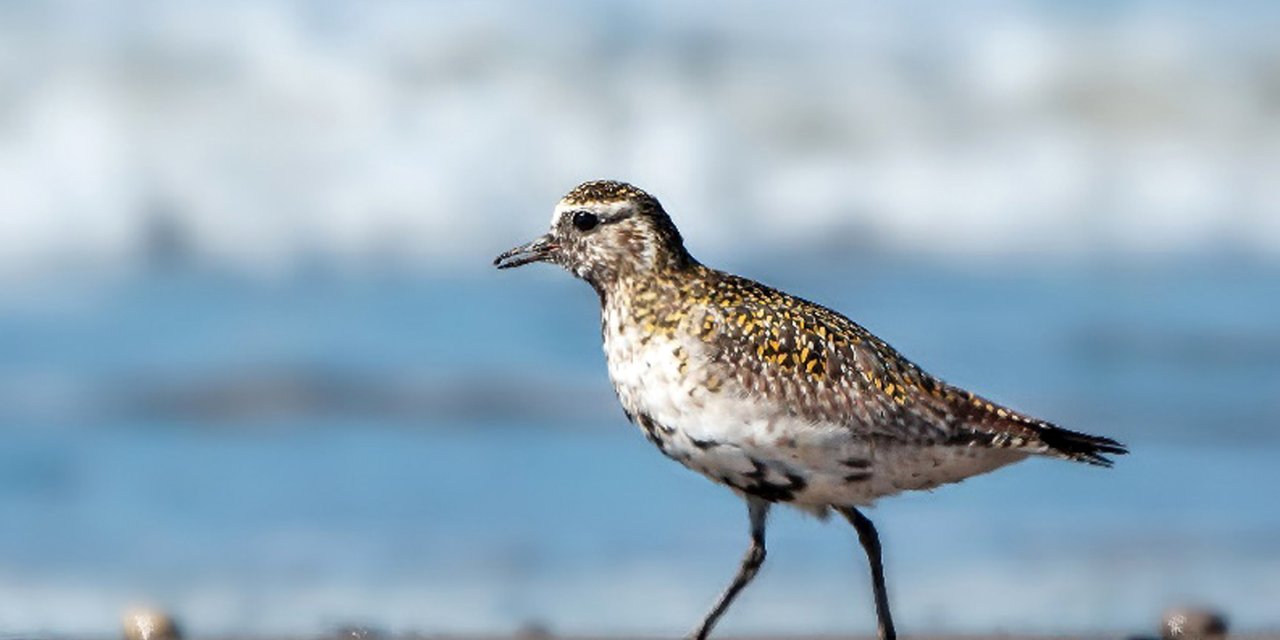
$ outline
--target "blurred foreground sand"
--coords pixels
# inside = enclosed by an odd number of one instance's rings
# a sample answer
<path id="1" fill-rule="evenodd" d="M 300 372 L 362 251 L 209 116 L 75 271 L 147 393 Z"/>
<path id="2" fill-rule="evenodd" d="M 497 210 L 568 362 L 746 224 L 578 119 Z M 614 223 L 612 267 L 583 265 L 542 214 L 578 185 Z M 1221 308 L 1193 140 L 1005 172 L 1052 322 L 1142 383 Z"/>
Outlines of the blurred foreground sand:
<path id="1" fill-rule="evenodd" d="M 956 634 L 909 633 L 898 635 L 901 640 L 1136 640 L 1155 640 L 1157 636 L 1144 634 L 1053 635 L 1006 633 L 978 634 Z M 319 635 L 277 636 L 249 636 L 217 637 L 210 640 L 530 640 L 525 636 L 480 636 L 417 634 L 395 634 L 366 636 L 323 634 Z M 877 640 L 875 635 L 751 635 L 747 636 L 725 636 L 717 640 Z M 670 640 L 665 638 L 643 636 L 559 636 L 549 635 L 538 640 Z M 1272 632 L 1237 634 L 1228 636 L 1234 640 L 1280 640 L 1280 630 Z"/>
<path id="2" fill-rule="evenodd" d="M 1154 633 L 1106 633 L 1073 635 L 1025 634 L 1003 632 L 987 634 L 911 633 L 900 635 L 903 639 L 969 640 L 1280 640 L 1280 631 L 1231 634 L 1228 617 L 1220 611 L 1210 607 L 1191 605 L 1169 607 L 1161 617 Z M 510 635 L 461 635 L 414 633 L 392 634 L 376 627 L 356 625 L 334 627 L 331 631 L 315 635 L 241 636 L 208 636 L 216 640 L 649 640 L 650 636 L 594 635 L 576 635 L 558 636 L 542 624 L 532 623 Z M 202 636 L 189 636 L 182 633 L 181 627 L 173 616 L 157 608 L 139 607 L 128 611 L 123 618 L 123 640 L 189 640 Z M 723 636 L 723 640 L 877 640 L 875 635 L 799 635 L 767 635 Z"/>

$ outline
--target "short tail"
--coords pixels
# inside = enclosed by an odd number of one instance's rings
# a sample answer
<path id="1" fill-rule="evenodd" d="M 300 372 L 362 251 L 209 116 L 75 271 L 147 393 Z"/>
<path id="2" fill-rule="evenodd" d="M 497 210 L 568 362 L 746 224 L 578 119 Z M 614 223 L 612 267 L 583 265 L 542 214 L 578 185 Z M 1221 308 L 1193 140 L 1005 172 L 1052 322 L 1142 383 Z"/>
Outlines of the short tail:
<path id="1" fill-rule="evenodd" d="M 1110 438 L 1086 434 L 1065 429 L 1046 423 L 1040 423 L 1035 429 L 1041 443 L 1048 448 L 1050 454 L 1071 460 L 1110 468 L 1114 462 L 1106 455 L 1125 455 L 1129 450 L 1122 444 Z"/>
<path id="2" fill-rule="evenodd" d="M 949 413 L 959 417 L 967 429 L 961 437 L 969 443 L 980 442 L 988 446 L 1021 449 L 1026 451 L 1104 467 L 1111 467 L 1113 462 L 1107 455 L 1123 455 L 1129 452 L 1124 445 L 1112 439 L 1073 431 L 993 403 L 970 392 L 954 387 L 948 387 Z"/>

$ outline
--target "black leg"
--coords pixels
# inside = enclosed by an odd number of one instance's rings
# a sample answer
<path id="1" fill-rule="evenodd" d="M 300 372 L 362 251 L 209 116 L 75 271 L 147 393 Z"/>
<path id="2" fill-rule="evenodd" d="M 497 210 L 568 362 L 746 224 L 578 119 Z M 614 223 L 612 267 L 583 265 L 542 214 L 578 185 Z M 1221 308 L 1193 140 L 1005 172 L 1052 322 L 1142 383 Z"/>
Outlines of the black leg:
<path id="1" fill-rule="evenodd" d="M 741 562 L 739 569 L 732 582 L 720 597 L 717 603 L 705 617 L 699 626 L 689 637 L 695 640 L 705 640 L 719 619 L 725 612 L 742 589 L 746 587 L 756 575 L 766 558 L 765 539 L 765 531 L 768 512 L 770 507 L 769 503 L 752 497 L 747 497 L 751 531 L 751 543 Z"/>
<path id="2" fill-rule="evenodd" d="M 880 640 L 896 640 L 896 635 L 887 598 L 881 555 L 881 548 L 877 532 L 872 522 L 853 506 L 838 509 L 856 529 L 861 543 L 868 557 L 871 571 Z"/>

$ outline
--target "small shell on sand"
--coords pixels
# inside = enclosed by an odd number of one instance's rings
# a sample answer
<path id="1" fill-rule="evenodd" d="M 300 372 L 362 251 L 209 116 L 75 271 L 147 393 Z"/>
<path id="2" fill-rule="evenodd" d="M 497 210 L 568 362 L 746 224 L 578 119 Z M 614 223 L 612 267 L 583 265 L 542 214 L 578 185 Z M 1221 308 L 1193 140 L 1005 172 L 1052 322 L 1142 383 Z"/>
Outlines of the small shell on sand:
<path id="1" fill-rule="evenodd" d="M 1225 615 L 1217 611 L 1204 607 L 1181 606 L 1167 609 L 1162 617 L 1160 633 L 1163 640 L 1219 640 L 1226 637 L 1228 626 Z"/>
<path id="2" fill-rule="evenodd" d="M 129 609 L 123 617 L 123 635 L 126 640 L 181 640 L 182 635 L 174 618 L 161 610 L 145 607 Z"/>

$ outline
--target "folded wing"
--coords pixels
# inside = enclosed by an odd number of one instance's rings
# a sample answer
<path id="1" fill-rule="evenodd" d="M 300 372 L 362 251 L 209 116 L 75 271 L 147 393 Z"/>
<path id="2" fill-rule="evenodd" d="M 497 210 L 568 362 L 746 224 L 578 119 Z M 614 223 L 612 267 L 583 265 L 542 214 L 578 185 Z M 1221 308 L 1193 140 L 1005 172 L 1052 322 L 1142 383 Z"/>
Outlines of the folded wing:
<path id="1" fill-rule="evenodd" d="M 978 446 L 1015 449 L 1103 466 L 1112 464 L 1107 455 L 1127 453 L 1125 447 L 1112 439 L 1071 431 L 995 403 L 931 376 L 864 328 L 833 310 L 736 276 L 720 274 L 715 306 L 709 308 L 703 321 L 704 336 L 712 346 L 712 361 L 720 365 L 725 375 L 736 378 L 747 393 L 774 401 L 794 414 L 817 423 L 840 423 L 869 439 L 920 445 Z"/>

